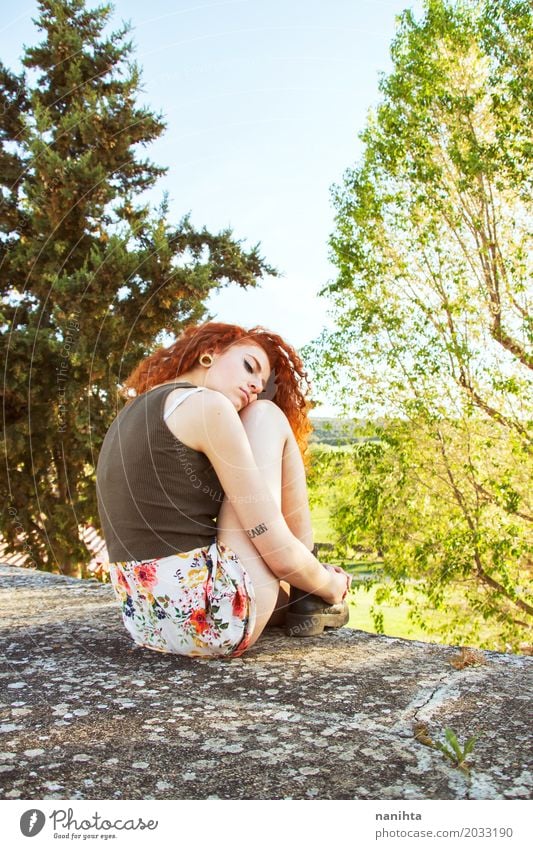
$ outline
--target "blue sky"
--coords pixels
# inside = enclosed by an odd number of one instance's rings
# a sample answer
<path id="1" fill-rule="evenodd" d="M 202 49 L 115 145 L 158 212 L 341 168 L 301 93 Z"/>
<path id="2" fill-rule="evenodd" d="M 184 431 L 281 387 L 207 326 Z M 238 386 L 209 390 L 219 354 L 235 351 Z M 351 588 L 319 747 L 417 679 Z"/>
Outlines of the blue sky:
<path id="1" fill-rule="evenodd" d="M 170 194 L 170 215 L 175 222 L 190 210 L 193 224 L 216 231 L 229 226 L 246 248 L 260 242 L 263 256 L 284 275 L 267 279 L 255 290 L 225 289 L 210 298 L 208 305 L 213 318 L 248 326 L 260 323 L 279 333 L 298 348 L 315 338 L 323 327 L 330 325 L 326 300 L 315 295 L 336 273 L 328 258 L 328 238 L 334 227 L 330 186 L 341 181 L 344 170 L 355 164 L 362 150 L 357 135 L 364 128 L 369 109 L 379 101 L 378 76 L 391 70 L 389 50 L 396 28 L 396 16 L 407 7 L 421 14 L 422 0 L 225 0 L 216 3 L 197 0 L 116 0 L 112 20 L 115 29 L 123 19 L 133 23 L 134 56 L 142 68 L 143 91 L 140 101 L 166 116 L 167 132 L 146 151 L 155 163 L 170 167 L 150 197 L 157 204 L 165 190 Z M 37 16 L 37 2 L 4 5 L 0 42 L 3 62 L 18 72 L 23 44 L 32 45 L 41 40 L 32 19 Z M 332 415 L 337 411 L 324 399 L 318 415 Z"/>

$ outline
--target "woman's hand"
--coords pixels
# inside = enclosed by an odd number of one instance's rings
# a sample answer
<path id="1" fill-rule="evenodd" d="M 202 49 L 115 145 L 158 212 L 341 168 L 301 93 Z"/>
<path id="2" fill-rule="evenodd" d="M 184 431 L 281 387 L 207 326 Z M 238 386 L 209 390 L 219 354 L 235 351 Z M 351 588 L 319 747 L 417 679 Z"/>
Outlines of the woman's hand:
<path id="1" fill-rule="evenodd" d="M 331 604 L 337 604 L 344 600 L 351 585 L 353 579 L 351 575 L 344 570 L 339 566 L 327 563 L 322 563 L 321 565 L 332 574 L 331 587 L 332 595 L 335 599 L 334 601 L 330 601 Z"/>

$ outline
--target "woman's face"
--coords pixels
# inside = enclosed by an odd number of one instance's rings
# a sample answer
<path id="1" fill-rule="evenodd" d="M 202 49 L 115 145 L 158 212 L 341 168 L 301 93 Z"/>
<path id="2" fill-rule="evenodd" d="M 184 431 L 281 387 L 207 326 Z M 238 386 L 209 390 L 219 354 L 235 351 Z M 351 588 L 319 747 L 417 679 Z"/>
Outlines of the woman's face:
<path id="1" fill-rule="evenodd" d="M 252 342 L 242 342 L 232 345 L 222 353 L 213 353 L 213 363 L 207 370 L 205 386 L 221 392 L 231 400 L 239 411 L 257 399 L 257 395 L 262 392 L 270 374 L 270 365 L 266 352 L 258 345 Z"/>

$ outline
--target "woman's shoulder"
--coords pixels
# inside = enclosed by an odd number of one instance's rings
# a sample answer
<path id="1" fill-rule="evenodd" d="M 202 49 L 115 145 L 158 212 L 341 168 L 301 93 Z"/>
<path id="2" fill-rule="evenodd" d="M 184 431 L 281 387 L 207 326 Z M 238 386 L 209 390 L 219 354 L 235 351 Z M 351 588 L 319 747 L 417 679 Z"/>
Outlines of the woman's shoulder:
<path id="1" fill-rule="evenodd" d="M 210 389 L 206 387 L 197 387 L 200 391 L 192 391 L 192 387 L 178 387 L 166 396 L 164 405 L 166 418 L 165 423 L 173 435 L 180 441 L 194 450 L 204 452 L 207 445 L 212 443 L 213 436 L 221 426 L 226 428 L 232 420 L 239 419 L 237 411 L 229 398 L 217 390 Z M 174 409 L 175 402 L 188 393 L 192 393 Z M 173 411 L 168 415 L 169 410 Z"/>
<path id="2" fill-rule="evenodd" d="M 208 403 L 212 406 L 219 406 L 223 407 L 227 405 L 233 407 L 231 401 L 222 393 L 217 390 L 211 389 L 207 387 L 190 384 L 184 384 L 176 385 L 172 390 L 171 384 L 167 384 L 167 388 L 170 390 L 165 397 L 165 406 L 169 406 L 180 397 L 190 394 L 191 398 L 201 399 L 204 404 Z"/>

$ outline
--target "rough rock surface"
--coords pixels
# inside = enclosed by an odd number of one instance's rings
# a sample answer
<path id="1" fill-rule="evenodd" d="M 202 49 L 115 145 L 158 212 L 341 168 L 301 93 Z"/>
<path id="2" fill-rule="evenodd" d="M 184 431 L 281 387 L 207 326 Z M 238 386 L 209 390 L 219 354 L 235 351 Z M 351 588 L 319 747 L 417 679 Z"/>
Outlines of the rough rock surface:
<path id="1" fill-rule="evenodd" d="M 135 647 L 126 633 L 111 586 L 16 567 L 0 566 L 0 596 L 3 663 L 0 686 L 0 797 L 6 799 L 216 799 L 494 799 L 530 797 L 531 738 L 527 728 L 528 680 L 532 662 L 525 657 L 483 651 L 484 664 L 457 669 L 450 663 L 458 654 L 457 648 L 373 635 L 346 628 L 313 638 L 287 638 L 281 629 L 270 629 L 241 659 L 201 661 Z M 440 751 L 420 743 L 413 735 L 414 722 L 426 723 L 431 739 L 444 741 L 444 728 L 451 727 L 462 743 L 471 735 L 478 735 L 469 774 L 453 766 Z"/>

